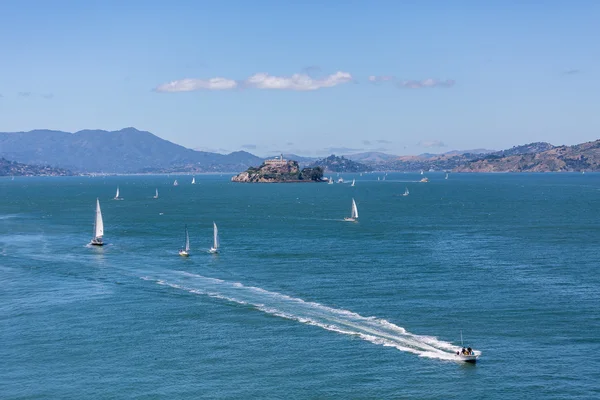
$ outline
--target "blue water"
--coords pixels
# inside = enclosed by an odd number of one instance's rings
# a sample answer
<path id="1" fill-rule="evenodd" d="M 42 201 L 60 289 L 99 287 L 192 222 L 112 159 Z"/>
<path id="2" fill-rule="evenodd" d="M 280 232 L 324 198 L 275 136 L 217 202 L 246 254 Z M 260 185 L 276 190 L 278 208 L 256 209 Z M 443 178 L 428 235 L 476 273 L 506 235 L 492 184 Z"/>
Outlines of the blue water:
<path id="1" fill-rule="evenodd" d="M 219 175 L 195 176 L 198 184 L 191 185 L 189 176 L 137 176 L 0 179 L 0 399 L 208 398 L 221 399 L 275 398 L 288 399 L 324 398 L 515 399 L 587 399 L 600 397 L 600 251 L 600 174 L 453 174 L 445 181 L 442 174 L 429 173 L 430 183 L 417 183 L 419 174 L 389 174 L 385 181 L 377 181 L 378 173 L 361 176 L 343 175 L 347 181 L 356 178 L 356 184 L 236 184 Z M 96 196 L 101 200 L 107 246 L 96 249 L 85 245 L 91 240 Z M 476 366 L 453 361 L 462 329 L 466 344 L 482 353 Z M 185 223 L 190 230 L 192 256 L 187 259 L 177 256 L 183 242 Z M 213 220 L 220 226 L 222 253 L 211 255 Z M 361 215 L 358 223 L 344 222 L 354 197 Z M 118 184 L 124 201 L 111 200 Z M 410 196 L 400 196 L 408 186 Z M 160 199 L 152 198 L 157 187 Z"/>

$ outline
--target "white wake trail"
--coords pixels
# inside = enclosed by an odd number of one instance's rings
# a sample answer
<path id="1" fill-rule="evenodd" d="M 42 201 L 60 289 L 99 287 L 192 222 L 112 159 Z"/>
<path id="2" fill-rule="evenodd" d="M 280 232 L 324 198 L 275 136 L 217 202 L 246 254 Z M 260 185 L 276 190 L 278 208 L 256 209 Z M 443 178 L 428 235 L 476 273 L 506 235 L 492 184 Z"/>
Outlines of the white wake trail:
<path id="1" fill-rule="evenodd" d="M 365 317 L 351 311 L 329 307 L 315 302 L 310 302 L 283 294 L 251 286 L 246 286 L 240 283 L 211 278 L 185 272 L 178 271 L 173 275 L 157 279 L 148 277 L 141 278 L 163 285 L 197 294 L 204 295 L 244 305 L 250 305 L 259 310 L 268 314 L 323 328 L 330 331 L 356 336 L 375 344 L 391 347 L 420 356 L 445 360 L 456 360 L 454 355 L 460 348 L 448 342 L 443 341 L 431 336 L 415 335 L 396 325 L 384 319 L 373 317 Z"/>

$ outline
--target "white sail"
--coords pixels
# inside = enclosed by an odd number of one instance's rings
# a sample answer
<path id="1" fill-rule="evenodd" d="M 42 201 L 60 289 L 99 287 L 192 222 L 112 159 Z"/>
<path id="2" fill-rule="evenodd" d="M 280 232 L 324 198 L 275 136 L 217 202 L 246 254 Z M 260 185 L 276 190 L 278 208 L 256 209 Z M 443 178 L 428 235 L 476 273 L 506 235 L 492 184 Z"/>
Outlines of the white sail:
<path id="1" fill-rule="evenodd" d="M 104 233 L 103 222 L 100 205 L 99 203 L 99 199 L 97 199 L 96 212 L 94 228 L 94 238 L 102 238 Z"/>
<path id="2" fill-rule="evenodd" d="M 408 196 L 409 195 L 409 191 L 408 188 L 406 188 L 404 193 L 403 196 Z"/>
<path id="3" fill-rule="evenodd" d="M 355 179 L 353 179 L 351 186 L 355 186 Z"/>
<path id="4" fill-rule="evenodd" d="M 178 182 L 176 179 L 173 184 L 174 186 L 178 186 Z"/>
<path id="5" fill-rule="evenodd" d="M 115 199 L 119 199 L 119 187 L 117 187 L 115 198 Z"/>
<path id="6" fill-rule="evenodd" d="M 358 212 L 356 203 L 354 199 L 352 199 L 352 212 L 351 217 L 355 219 L 359 218 L 358 217 Z"/>
<path id="7" fill-rule="evenodd" d="M 214 242 L 213 247 L 215 250 L 219 248 L 219 241 L 218 230 L 217 226 L 215 222 L 213 222 L 214 232 Z"/>
<path id="8" fill-rule="evenodd" d="M 195 184 L 196 182 L 195 181 L 195 177 L 193 177 L 191 184 Z"/>
<path id="9" fill-rule="evenodd" d="M 155 189 L 155 194 L 154 198 L 157 199 L 159 197 L 158 193 L 158 189 Z"/>
<path id="10" fill-rule="evenodd" d="M 187 226 L 186 224 L 185 231 L 185 251 L 188 252 L 190 251 L 190 247 L 189 236 L 187 228 Z"/>

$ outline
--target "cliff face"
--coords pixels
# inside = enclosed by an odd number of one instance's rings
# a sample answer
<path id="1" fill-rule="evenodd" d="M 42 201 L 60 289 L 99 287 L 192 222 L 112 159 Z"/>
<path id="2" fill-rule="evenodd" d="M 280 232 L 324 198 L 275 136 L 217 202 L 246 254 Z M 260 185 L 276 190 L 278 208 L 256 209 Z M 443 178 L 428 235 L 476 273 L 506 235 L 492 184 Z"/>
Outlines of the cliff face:
<path id="1" fill-rule="evenodd" d="M 257 183 L 297 182 L 317 182 L 321 181 L 323 175 L 323 171 L 320 167 L 312 168 L 305 168 L 300 170 L 298 163 L 290 160 L 282 164 L 275 165 L 263 163 L 261 166 L 248 168 L 248 170 L 235 176 L 230 179 L 234 182 Z"/>

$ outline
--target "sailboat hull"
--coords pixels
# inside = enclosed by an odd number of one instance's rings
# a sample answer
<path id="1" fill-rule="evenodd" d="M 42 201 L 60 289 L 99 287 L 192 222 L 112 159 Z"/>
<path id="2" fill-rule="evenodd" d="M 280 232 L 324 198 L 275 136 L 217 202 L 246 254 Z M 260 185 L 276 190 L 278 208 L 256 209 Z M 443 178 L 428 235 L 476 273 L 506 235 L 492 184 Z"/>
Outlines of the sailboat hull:
<path id="1" fill-rule="evenodd" d="M 217 249 L 213 247 L 211 247 L 211 250 L 210 248 L 209 253 L 214 254 L 218 253 L 218 249 Z"/>
<path id="2" fill-rule="evenodd" d="M 99 239 L 95 238 L 90 242 L 91 245 L 98 246 L 103 246 L 104 244 L 102 240 L 103 239 Z"/>
<path id="3" fill-rule="evenodd" d="M 180 256 L 184 257 L 188 257 L 189 255 L 189 253 L 188 252 L 184 250 L 180 250 L 179 253 Z"/>
<path id="4" fill-rule="evenodd" d="M 346 217 L 345 216 L 344 221 L 349 222 L 357 222 L 357 219 L 356 218 Z"/>

